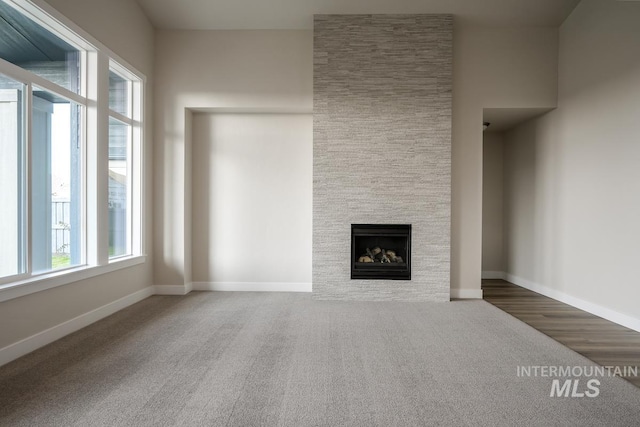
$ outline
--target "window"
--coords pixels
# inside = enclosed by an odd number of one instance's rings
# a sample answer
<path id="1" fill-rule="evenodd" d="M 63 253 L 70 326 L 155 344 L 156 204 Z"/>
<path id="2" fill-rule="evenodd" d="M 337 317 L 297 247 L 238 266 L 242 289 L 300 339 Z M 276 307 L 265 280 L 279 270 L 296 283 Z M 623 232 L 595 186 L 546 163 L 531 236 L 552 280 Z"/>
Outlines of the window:
<path id="1" fill-rule="evenodd" d="M 24 235 L 25 213 L 25 184 L 24 180 L 25 162 L 24 139 L 24 105 L 25 85 L 0 74 L 0 201 L 0 242 L 0 277 L 12 276 L 24 273 L 25 269 Z"/>
<path id="2" fill-rule="evenodd" d="M 69 42 L 56 35 L 48 29 L 31 19 L 26 17 L 22 12 L 10 6 L 11 3 L 0 3 L 0 16 L 2 40 L 1 49 L 3 59 L 77 94 L 81 92 L 81 82 L 82 68 L 81 63 L 82 51 Z"/>
<path id="3" fill-rule="evenodd" d="M 142 166 L 142 97 L 143 77 L 115 58 L 95 41 L 89 42 L 66 27 L 26 0 L 0 0 L 0 133 L 0 286 L 47 278 L 50 272 L 74 271 L 75 267 L 100 267 L 125 257 L 142 254 L 141 220 Z M 98 132 L 108 127 L 108 134 Z M 100 80 L 108 72 L 109 79 Z"/>
<path id="4" fill-rule="evenodd" d="M 114 258 L 131 254 L 133 250 L 134 242 L 133 231 L 140 226 L 134 223 L 133 211 L 136 210 L 133 204 L 132 195 L 134 181 L 141 178 L 138 170 L 134 170 L 134 160 L 140 144 L 139 131 L 140 127 L 139 112 L 138 106 L 140 101 L 140 81 L 133 76 L 117 63 L 112 62 L 109 77 L 109 158 L 108 174 L 109 196 L 109 257 Z"/>
<path id="5" fill-rule="evenodd" d="M 83 60 L 87 52 L 70 40 L 64 40 L 8 3 L 2 2 L 0 6 L 1 30 L 3 42 L 0 46 L 0 58 L 17 67 L 3 66 L 7 71 L 15 73 L 15 78 L 3 78 L 3 119 L 12 124 L 2 131 L 3 154 L 2 169 L 8 180 L 2 179 L 0 191 L 11 202 L 2 207 L 2 235 L 13 244 L 7 245 L 0 270 L 2 277 L 46 272 L 83 264 L 85 259 L 83 219 L 84 207 L 84 141 L 83 137 L 84 123 L 83 110 L 88 100 L 83 96 L 84 68 Z"/>
<path id="6" fill-rule="evenodd" d="M 80 265 L 84 262 L 82 217 L 83 209 L 83 141 L 82 137 L 83 109 L 81 105 L 64 99 L 49 91 L 34 87 L 32 92 L 31 151 L 31 263 L 33 272 L 39 272 Z"/>
<path id="7" fill-rule="evenodd" d="M 110 117 L 109 124 L 109 175 L 108 179 L 109 187 L 109 257 L 115 257 L 130 254 L 130 223 L 129 219 L 130 207 L 130 184 L 129 159 L 131 126 Z"/>

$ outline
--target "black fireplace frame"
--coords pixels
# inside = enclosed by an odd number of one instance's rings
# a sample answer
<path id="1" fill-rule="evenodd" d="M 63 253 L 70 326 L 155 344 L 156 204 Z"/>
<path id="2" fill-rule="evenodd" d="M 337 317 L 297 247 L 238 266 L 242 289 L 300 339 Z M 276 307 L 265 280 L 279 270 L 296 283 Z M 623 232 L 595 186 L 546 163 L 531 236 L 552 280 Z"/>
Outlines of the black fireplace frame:
<path id="1" fill-rule="evenodd" d="M 351 279 L 382 280 L 411 280 L 411 224 L 351 224 Z M 406 261 L 400 265 L 392 263 L 365 263 L 357 262 L 357 258 L 362 254 L 357 253 L 356 236 L 371 236 L 393 238 L 401 237 L 406 239 L 406 257 L 402 260 Z"/>

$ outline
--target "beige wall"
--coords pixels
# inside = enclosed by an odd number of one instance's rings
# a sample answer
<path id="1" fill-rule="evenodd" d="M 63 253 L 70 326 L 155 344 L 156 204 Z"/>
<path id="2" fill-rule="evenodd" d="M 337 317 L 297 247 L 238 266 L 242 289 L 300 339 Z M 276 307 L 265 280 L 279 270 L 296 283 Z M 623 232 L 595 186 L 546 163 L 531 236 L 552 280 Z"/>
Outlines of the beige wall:
<path id="1" fill-rule="evenodd" d="M 7 346 L 119 299 L 151 285 L 151 262 L 147 259 L 147 263 L 116 272 L 100 276 L 0 303 L 0 324 L 4 325 L 0 330 L 0 348 Z M 154 48 L 153 29 L 135 1 L 129 0 L 121 0 L 105 2 L 97 0 L 48 0 L 50 4 L 60 12 L 146 75 L 151 85 L 153 80 L 153 54 Z M 150 187 L 152 128 L 152 114 L 147 114 L 146 129 L 147 145 L 145 149 L 147 198 L 145 202 L 147 210 L 147 254 L 151 246 L 151 211 L 150 207 L 151 195 Z M 151 91 L 147 90 L 146 104 L 148 112 L 153 108 Z"/>
<path id="2" fill-rule="evenodd" d="M 507 267 L 512 280 L 559 298 L 636 329 L 640 329 L 640 288 L 636 285 L 640 272 L 640 244 L 637 239 L 640 234 L 640 145 L 638 139 L 640 127 L 640 58 L 637 53 L 640 45 L 640 3 L 596 0 L 583 0 L 560 28 L 559 98 L 558 109 L 507 134 L 506 145 L 506 225 L 508 238 Z"/>
<path id="3" fill-rule="evenodd" d="M 505 268 L 503 245 L 503 159 L 504 148 L 503 133 L 486 131 L 483 134 L 483 190 L 482 201 L 483 205 L 482 214 L 482 267 L 483 277 L 494 278 L 504 272 Z"/>
<path id="4" fill-rule="evenodd" d="M 313 98 L 312 77 L 313 40 L 311 31 L 158 31 L 156 38 L 156 134 L 160 136 L 155 152 L 154 220 L 155 284 L 182 285 L 189 283 L 191 264 L 185 254 L 191 247 L 190 221 L 185 222 L 185 218 L 191 218 L 191 203 L 185 203 L 185 195 L 190 192 L 185 152 L 192 142 L 185 135 L 185 117 L 190 109 L 217 109 L 311 111 Z M 454 90 L 452 190 L 452 294 L 479 297 L 482 253 L 482 126 L 482 108 L 555 107 L 557 96 L 557 56 L 558 36 L 556 28 L 508 28 L 490 29 L 456 25 L 454 32 Z"/>
<path id="5" fill-rule="evenodd" d="M 184 117 L 191 119 L 192 111 L 273 112 L 312 112 L 312 34 L 308 31 L 158 31 L 156 37 L 156 134 L 161 136 L 155 151 L 155 204 L 154 257 L 155 284 L 186 286 L 192 279 L 191 257 L 187 256 L 192 247 L 191 218 L 192 168 L 187 166 L 191 159 L 191 126 Z M 194 179 L 193 186 L 200 185 Z"/>
<path id="6" fill-rule="evenodd" d="M 150 79 L 153 74 L 154 42 L 154 30 L 144 13 L 135 0 L 111 0 L 107 1 L 95 0 L 46 0 L 46 2 L 92 36 L 146 75 Z"/>
<path id="7" fill-rule="evenodd" d="M 558 36 L 556 28 L 481 28 L 456 25 L 454 32 L 453 138 L 452 193 L 452 295 L 476 297 L 481 296 L 482 230 L 482 129 L 483 108 L 500 108 L 555 107 L 557 98 L 557 56 Z"/>

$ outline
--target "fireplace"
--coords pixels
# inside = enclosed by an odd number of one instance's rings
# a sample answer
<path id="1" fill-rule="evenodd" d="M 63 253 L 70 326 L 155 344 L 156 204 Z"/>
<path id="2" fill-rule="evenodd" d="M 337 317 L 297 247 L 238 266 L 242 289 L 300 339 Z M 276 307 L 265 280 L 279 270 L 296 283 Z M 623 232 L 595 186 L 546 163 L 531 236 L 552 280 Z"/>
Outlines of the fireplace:
<path id="1" fill-rule="evenodd" d="M 381 224 L 351 224 L 351 279 L 378 279 L 411 280 L 411 225 Z"/>

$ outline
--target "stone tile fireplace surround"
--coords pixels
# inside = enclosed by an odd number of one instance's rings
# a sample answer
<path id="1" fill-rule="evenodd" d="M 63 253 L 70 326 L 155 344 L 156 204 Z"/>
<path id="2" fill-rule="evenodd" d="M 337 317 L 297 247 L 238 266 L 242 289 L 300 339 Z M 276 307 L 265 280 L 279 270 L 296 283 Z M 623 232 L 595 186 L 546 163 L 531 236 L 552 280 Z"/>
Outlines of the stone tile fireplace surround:
<path id="1" fill-rule="evenodd" d="M 452 59 L 453 19 L 451 15 L 316 15 L 314 21 L 314 71 L 313 294 L 318 299 L 358 300 L 449 301 L 450 291 L 451 149 Z M 350 279 L 351 224 L 412 224 L 411 280 L 380 280 Z"/>

